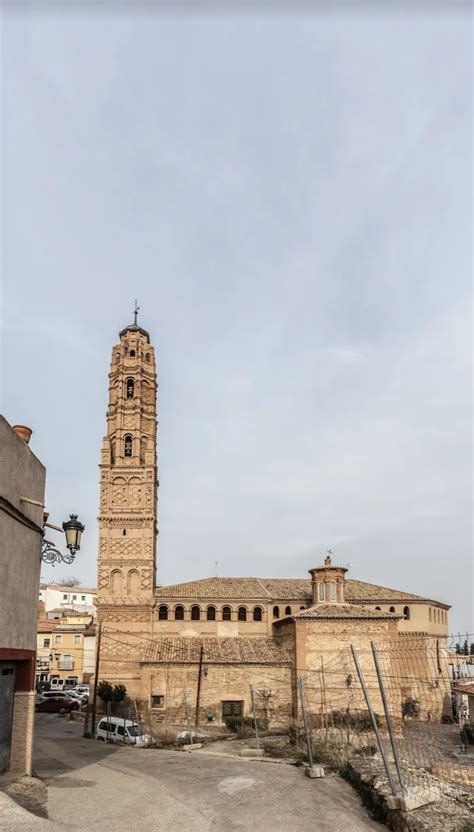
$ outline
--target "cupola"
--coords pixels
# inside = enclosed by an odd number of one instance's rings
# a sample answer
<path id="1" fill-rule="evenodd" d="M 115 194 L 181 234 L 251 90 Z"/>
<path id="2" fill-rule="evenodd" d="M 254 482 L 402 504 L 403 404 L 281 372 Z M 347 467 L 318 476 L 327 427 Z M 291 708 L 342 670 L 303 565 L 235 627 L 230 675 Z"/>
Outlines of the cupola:
<path id="1" fill-rule="evenodd" d="M 312 604 L 315 605 L 319 603 L 345 603 L 345 575 L 347 568 L 333 565 L 330 551 L 324 561 L 324 565 L 313 569 L 309 570 L 312 580 Z"/>

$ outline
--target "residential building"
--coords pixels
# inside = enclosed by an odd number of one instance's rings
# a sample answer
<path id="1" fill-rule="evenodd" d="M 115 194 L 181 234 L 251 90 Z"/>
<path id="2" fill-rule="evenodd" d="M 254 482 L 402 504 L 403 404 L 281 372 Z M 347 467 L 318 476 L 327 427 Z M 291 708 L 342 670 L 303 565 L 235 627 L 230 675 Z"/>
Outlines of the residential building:
<path id="1" fill-rule="evenodd" d="M 49 616 L 38 621 L 37 646 L 36 683 L 51 682 L 54 678 L 63 679 L 73 684 L 88 683 L 94 671 L 95 659 L 95 628 L 91 616 L 73 611 L 65 611 L 61 618 Z"/>
<path id="2" fill-rule="evenodd" d="M 75 586 L 70 586 L 57 583 L 51 583 L 41 582 L 39 593 L 39 600 L 44 602 L 46 611 L 59 608 L 74 609 L 92 614 L 95 614 L 95 607 L 96 589 L 92 588 L 83 587 L 79 585 Z"/>
<path id="3" fill-rule="evenodd" d="M 31 431 L 23 426 L 12 426 L 0 415 L 0 452 L 1 456 L 0 475 L 0 772 L 9 769 L 21 773 L 31 774 L 35 695 L 35 665 L 38 591 L 39 587 L 44 514 L 45 468 L 28 446 Z"/>

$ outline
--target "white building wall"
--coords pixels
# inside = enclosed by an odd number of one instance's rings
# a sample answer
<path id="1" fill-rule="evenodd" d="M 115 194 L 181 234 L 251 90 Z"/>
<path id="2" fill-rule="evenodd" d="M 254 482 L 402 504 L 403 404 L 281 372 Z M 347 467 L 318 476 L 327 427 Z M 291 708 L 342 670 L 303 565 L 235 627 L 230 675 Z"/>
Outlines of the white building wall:
<path id="1" fill-rule="evenodd" d="M 41 584 L 39 595 L 39 600 L 44 602 L 46 612 L 62 607 L 65 608 L 70 608 L 95 615 L 95 609 L 94 600 L 96 596 L 96 592 L 89 589 L 83 589 L 79 586 L 73 587 L 57 585 L 58 584 Z"/>

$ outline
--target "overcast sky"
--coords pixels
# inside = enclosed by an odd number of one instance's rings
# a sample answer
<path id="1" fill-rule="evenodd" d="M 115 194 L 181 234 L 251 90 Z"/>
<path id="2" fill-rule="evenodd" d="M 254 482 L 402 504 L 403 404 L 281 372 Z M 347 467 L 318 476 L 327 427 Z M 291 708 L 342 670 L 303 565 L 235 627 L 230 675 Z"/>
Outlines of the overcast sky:
<path id="1" fill-rule="evenodd" d="M 58 3 L 25 5 L 20 2 L 3 10 L 2 227 L 2 410 L 9 421 L 33 427 L 32 448 L 47 467 L 47 509 L 56 524 L 74 510 L 86 524 L 83 546 L 72 569 L 43 569 L 45 579 L 77 574 L 87 586 L 96 584 L 99 455 L 105 424 L 110 353 L 121 328 L 131 321 L 135 296 L 157 352 L 159 383 L 159 581 L 165 583 L 213 575 L 216 561 L 221 576 L 305 577 L 331 546 L 337 563 L 352 563 L 349 576 L 453 603 L 452 629 L 470 629 L 472 560 L 471 515 L 471 50 L 468 5 L 448 15 L 436 3 L 401 5 L 399 13 L 376 13 L 372 3 L 349 12 L 345 4 L 275 14 L 250 4 L 239 11 L 171 12 L 149 6 L 83 4 L 80 13 Z"/>

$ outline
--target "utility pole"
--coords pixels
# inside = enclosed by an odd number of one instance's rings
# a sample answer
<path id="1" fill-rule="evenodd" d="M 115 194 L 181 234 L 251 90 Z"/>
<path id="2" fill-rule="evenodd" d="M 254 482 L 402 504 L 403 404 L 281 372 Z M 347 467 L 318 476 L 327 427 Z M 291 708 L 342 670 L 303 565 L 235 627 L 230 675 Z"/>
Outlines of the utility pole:
<path id="1" fill-rule="evenodd" d="M 98 625 L 96 650 L 95 671 L 92 711 L 92 718 L 91 733 L 93 739 L 95 737 L 96 717 L 97 694 L 98 680 L 100 661 L 100 652 L 102 628 L 102 621 Z"/>
<path id="2" fill-rule="evenodd" d="M 256 747 L 258 751 L 260 747 L 258 729 L 258 724 L 256 716 L 253 685 L 249 685 L 250 694 L 254 725 L 256 741 Z"/>
<path id="3" fill-rule="evenodd" d="M 203 657 L 204 649 L 201 645 L 200 652 L 199 663 L 197 693 L 196 700 L 195 725 L 196 729 L 199 724 L 199 709 L 200 705 L 201 685 L 202 675 Z"/>

